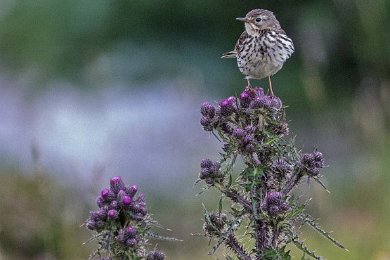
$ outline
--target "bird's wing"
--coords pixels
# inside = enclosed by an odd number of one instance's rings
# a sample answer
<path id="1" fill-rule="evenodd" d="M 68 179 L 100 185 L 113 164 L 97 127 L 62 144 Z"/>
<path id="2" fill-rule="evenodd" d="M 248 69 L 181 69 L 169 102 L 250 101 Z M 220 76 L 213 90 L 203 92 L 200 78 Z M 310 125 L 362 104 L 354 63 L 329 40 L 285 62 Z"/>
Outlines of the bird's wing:
<path id="1" fill-rule="evenodd" d="M 245 30 L 240 36 L 236 44 L 234 49 L 237 54 L 238 54 L 243 51 L 244 46 L 243 41 L 244 43 L 245 39 L 247 39 L 249 35 L 248 34 Z"/>
<path id="2" fill-rule="evenodd" d="M 242 43 L 247 36 L 248 36 L 246 32 L 247 31 L 244 31 L 239 38 L 237 42 L 233 51 L 230 51 L 223 54 L 221 58 L 237 58 L 237 54 L 241 52 L 242 50 Z M 241 49 L 240 47 L 241 45 Z"/>
<path id="3" fill-rule="evenodd" d="M 223 53 L 221 57 L 222 58 L 237 58 L 237 52 L 235 51 L 228 51 L 230 52 Z"/>

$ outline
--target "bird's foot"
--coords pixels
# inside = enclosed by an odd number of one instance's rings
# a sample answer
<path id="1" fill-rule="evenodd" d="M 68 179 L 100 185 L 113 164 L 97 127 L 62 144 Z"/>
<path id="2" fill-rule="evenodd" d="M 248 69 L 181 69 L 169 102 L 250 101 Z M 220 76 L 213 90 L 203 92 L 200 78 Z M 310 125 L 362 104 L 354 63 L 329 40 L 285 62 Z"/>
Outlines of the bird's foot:
<path id="1" fill-rule="evenodd" d="M 252 87 L 249 79 L 247 79 L 247 84 L 246 89 L 251 89 Z"/>

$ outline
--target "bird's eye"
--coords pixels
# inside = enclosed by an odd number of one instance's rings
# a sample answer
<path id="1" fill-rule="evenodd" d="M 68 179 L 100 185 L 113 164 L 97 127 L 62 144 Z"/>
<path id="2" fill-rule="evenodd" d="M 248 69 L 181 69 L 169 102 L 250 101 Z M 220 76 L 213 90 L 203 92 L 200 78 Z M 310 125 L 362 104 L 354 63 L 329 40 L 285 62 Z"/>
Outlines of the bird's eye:
<path id="1" fill-rule="evenodd" d="M 260 22 L 263 20 L 260 18 L 256 18 L 255 21 L 259 23 Z"/>

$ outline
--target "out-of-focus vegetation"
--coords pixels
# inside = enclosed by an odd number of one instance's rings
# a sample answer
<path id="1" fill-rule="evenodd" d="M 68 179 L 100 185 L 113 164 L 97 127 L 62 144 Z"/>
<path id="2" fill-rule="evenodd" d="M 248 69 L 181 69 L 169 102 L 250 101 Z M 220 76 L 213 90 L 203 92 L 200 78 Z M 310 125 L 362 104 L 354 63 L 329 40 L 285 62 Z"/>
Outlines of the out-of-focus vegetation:
<path id="1" fill-rule="evenodd" d="M 325 228 L 335 230 L 334 236 L 349 249 L 349 253 L 333 247 L 309 230 L 304 230 L 308 237 L 307 242 L 329 259 L 386 259 L 390 257 L 389 226 L 390 202 L 387 193 L 390 187 L 390 43 L 390 1 L 383 0 L 371 1 L 354 0 L 342 1 L 256 1 L 120 0 L 114 1 L 92 0 L 0 0 L 0 100 L 7 101 L 6 95 L 8 88 L 23 93 L 17 101 L 26 113 L 20 116 L 23 127 L 7 124 L 16 121 L 5 116 L 13 115 L 6 103 L 0 104 L 0 140 L 4 141 L 13 132 L 38 134 L 30 121 L 36 112 L 28 110 L 28 103 L 60 85 L 68 92 L 81 91 L 90 98 L 100 90 L 125 86 L 146 91 L 162 84 L 174 84 L 176 93 L 189 93 L 212 100 L 241 91 L 245 83 L 234 62 L 220 59 L 220 53 L 231 50 L 244 27 L 234 19 L 254 8 L 265 8 L 273 11 L 289 36 L 294 40 L 296 52 L 273 79 L 274 90 L 289 107 L 287 111 L 292 133 L 297 135 L 297 144 L 316 144 L 323 151 L 329 165 L 325 172 L 328 187 L 332 193 L 328 195 L 312 183 L 302 188 L 302 193 L 312 198 L 312 214 L 319 217 Z M 18 150 L 28 149 L 15 138 L 15 146 L 10 154 L 0 142 L 0 259 L 85 259 L 93 245 L 82 245 L 89 235 L 81 225 L 86 218 L 88 209 L 93 209 L 94 195 L 102 187 L 97 180 L 105 183 L 108 178 L 97 179 L 93 184 L 82 177 L 75 187 L 66 176 L 75 172 L 56 172 L 50 168 L 44 175 L 33 174 L 19 163 Z M 162 225 L 172 229 L 167 235 L 184 239 L 183 243 L 161 243 L 159 247 L 166 251 L 169 259 L 210 259 L 206 240 L 188 234 L 201 232 L 202 201 L 213 206 L 219 199 L 209 192 L 206 196 L 194 197 L 198 188 L 190 189 L 200 167 L 188 158 L 186 162 L 182 157 L 180 161 L 170 160 L 167 165 L 187 165 L 187 170 L 178 177 L 165 176 L 142 184 L 152 212 Z M 164 165 L 165 157 L 158 162 L 146 160 L 171 153 L 179 158 L 181 146 L 195 146 L 199 140 L 191 139 L 201 128 L 191 128 L 166 116 L 166 128 L 154 129 L 155 133 L 188 133 L 188 140 L 166 137 L 163 148 L 154 146 L 156 135 L 144 137 L 149 149 L 142 164 L 150 171 L 153 164 Z M 137 177 L 132 177 L 132 168 L 126 172 L 104 173 L 108 175 L 128 175 L 130 181 L 137 181 Z M 166 110 L 167 101 L 161 100 L 158 105 L 163 116 L 176 109 Z M 211 153 L 197 147 L 191 158 L 199 158 Z M 112 158 L 125 161 L 135 155 L 116 153 Z M 136 137 L 129 135 L 129 139 L 141 139 L 148 129 L 141 129 Z M 176 193 L 172 195 L 172 186 L 177 179 L 181 180 Z M 78 154 L 80 161 L 87 160 L 85 151 Z M 109 140 L 109 143 L 127 144 L 122 140 Z M 45 153 L 51 153 L 60 147 L 51 146 Z M 137 176 L 148 175 L 146 171 L 137 172 Z M 189 114 L 197 110 L 197 106 L 187 110 Z M 133 123 L 148 121 L 143 118 Z M 81 123 L 74 124 L 76 131 Z M 264 87 L 267 81 L 259 81 Z M 111 133 L 117 131 L 111 125 Z M 78 136 L 69 136 L 77 140 Z"/>
<path id="2" fill-rule="evenodd" d="M 85 210 L 86 201 L 78 197 L 69 187 L 65 187 L 52 178 L 41 173 L 23 174 L 15 169 L 2 169 L 0 173 L 0 180 L 2 187 L 0 193 L 0 203 L 1 207 L 0 216 L 0 243 L 1 247 L 0 254 L 0 259 L 83 259 L 87 255 L 86 251 L 91 249 L 90 245 L 81 246 L 81 243 L 87 241 L 89 233 L 80 227 L 87 213 Z"/>
<path id="3" fill-rule="evenodd" d="M 207 82 L 225 82 L 212 88 L 239 88 L 235 81 L 242 76 L 236 73 L 235 64 L 219 60 L 220 53 L 234 47 L 235 42 L 244 26 L 233 18 L 245 15 L 248 10 L 259 7 L 273 10 L 287 32 L 293 38 L 296 45 L 296 53 L 285 67 L 284 72 L 274 78 L 284 88 L 289 89 L 296 85 L 303 85 L 310 98 L 317 99 L 325 97 L 336 98 L 343 94 L 350 94 L 360 85 L 379 87 L 388 84 L 390 72 L 390 36 L 387 29 L 390 22 L 390 4 L 386 1 L 297 1 L 291 2 L 275 1 L 269 2 L 247 1 L 243 2 L 229 1 L 187 1 L 165 0 L 157 2 L 151 0 L 137 1 L 120 0 L 116 1 L 84 0 L 86 1 L 33 0 L 21 1 L 3 0 L 0 16 L 0 46 L 1 62 L 5 68 L 22 69 L 34 74 L 36 79 L 52 79 L 56 77 L 80 80 L 83 84 L 99 82 L 95 77 L 104 78 L 108 80 L 148 80 L 191 72 L 191 68 L 200 70 Z M 302 93 L 296 86 L 294 92 Z M 97 75 L 90 75 L 94 69 Z"/>

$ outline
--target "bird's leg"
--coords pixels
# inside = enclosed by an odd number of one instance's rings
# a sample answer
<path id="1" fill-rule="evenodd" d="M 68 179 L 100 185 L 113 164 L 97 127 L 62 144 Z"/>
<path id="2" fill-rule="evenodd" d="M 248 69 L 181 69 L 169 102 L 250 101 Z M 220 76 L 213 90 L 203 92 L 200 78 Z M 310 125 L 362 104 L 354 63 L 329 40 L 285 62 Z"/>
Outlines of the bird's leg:
<path id="1" fill-rule="evenodd" d="M 269 84 L 269 88 L 272 96 L 274 96 L 273 89 L 272 90 L 272 85 L 270 75 L 268 78 Z"/>
<path id="2" fill-rule="evenodd" d="M 247 86 L 245 87 L 250 88 L 251 88 L 250 79 L 248 78 L 246 78 L 247 82 Z"/>

